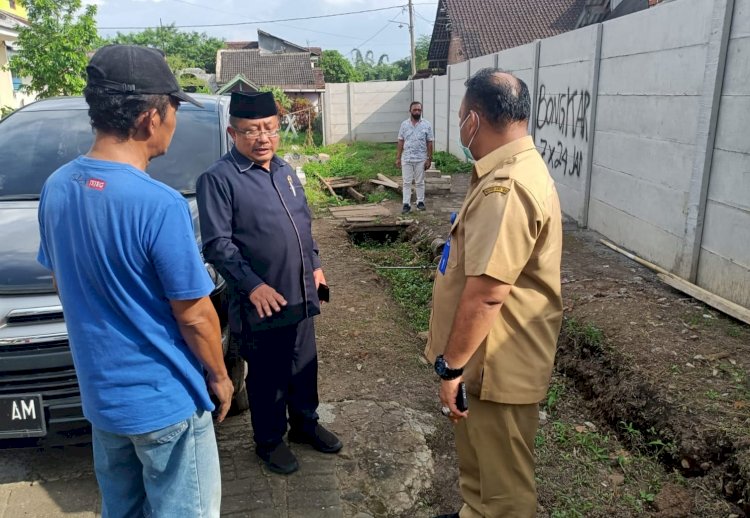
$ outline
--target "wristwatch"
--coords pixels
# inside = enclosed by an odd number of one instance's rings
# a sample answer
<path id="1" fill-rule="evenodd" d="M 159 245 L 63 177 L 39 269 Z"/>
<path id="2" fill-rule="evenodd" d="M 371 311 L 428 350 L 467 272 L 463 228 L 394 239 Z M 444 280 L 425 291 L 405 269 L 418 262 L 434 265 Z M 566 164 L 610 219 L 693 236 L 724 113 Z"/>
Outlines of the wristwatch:
<path id="1" fill-rule="evenodd" d="M 437 375 L 443 380 L 447 381 L 456 379 L 463 375 L 464 368 L 451 368 L 446 361 L 442 355 L 438 355 L 435 361 L 434 368 Z"/>

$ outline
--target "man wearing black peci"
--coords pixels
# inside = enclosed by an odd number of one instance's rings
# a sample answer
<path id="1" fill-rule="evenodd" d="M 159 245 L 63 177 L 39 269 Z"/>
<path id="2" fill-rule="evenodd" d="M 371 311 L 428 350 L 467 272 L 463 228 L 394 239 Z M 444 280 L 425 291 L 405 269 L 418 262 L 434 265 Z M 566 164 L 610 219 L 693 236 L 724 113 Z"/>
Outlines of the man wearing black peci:
<path id="1" fill-rule="evenodd" d="M 321 312 L 319 296 L 326 288 L 317 245 L 312 237 L 311 216 L 303 188 L 294 170 L 275 154 L 279 144 L 279 119 L 272 93 L 233 93 L 230 105 L 230 124 L 228 131 L 235 146 L 198 179 L 197 190 L 204 257 L 211 262 L 228 282 L 231 292 L 230 327 L 241 342 L 241 351 L 249 365 L 247 380 L 256 452 L 272 472 L 291 474 L 300 466 L 283 439 L 289 424 L 289 441 L 309 444 L 321 452 L 336 453 L 343 446 L 336 436 L 318 424 L 317 357 L 313 317 Z"/>

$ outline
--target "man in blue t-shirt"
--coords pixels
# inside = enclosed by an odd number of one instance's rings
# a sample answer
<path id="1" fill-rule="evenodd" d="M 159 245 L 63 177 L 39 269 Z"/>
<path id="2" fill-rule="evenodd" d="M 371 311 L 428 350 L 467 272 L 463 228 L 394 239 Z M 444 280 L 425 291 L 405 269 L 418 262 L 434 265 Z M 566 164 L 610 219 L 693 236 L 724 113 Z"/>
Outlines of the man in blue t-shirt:
<path id="1" fill-rule="evenodd" d="M 88 153 L 65 165 L 50 176 L 42 190 L 39 208 L 40 246 L 38 261 L 52 271 L 63 306 L 74 361 L 79 380 L 84 413 L 92 424 L 95 468 L 102 496 L 102 515 L 107 518 L 141 516 L 219 517 L 221 489 L 218 454 L 211 416 L 213 406 L 204 379 L 204 367 L 210 387 L 220 402 L 219 422 L 229 409 L 233 388 L 224 365 L 219 319 L 208 296 L 215 289 L 198 252 L 188 203 L 177 191 L 152 179 L 144 172 L 150 160 L 166 153 L 176 127 L 176 110 L 182 100 L 201 106 L 180 89 L 161 52 L 143 47 L 114 45 L 101 48 L 87 66 L 88 80 L 85 95 L 96 140 Z"/>

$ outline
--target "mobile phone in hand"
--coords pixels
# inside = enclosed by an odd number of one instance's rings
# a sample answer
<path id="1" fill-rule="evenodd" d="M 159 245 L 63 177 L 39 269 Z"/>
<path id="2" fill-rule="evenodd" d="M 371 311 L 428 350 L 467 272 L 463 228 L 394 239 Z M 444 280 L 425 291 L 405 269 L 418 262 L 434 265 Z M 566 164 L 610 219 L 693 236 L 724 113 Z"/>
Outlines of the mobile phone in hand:
<path id="1" fill-rule="evenodd" d="M 463 381 L 459 383 L 456 399 L 456 406 L 459 411 L 464 412 L 468 411 L 468 397 L 465 383 Z"/>
<path id="2" fill-rule="evenodd" d="M 320 301 L 325 302 L 329 302 L 330 300 L 330 292 L 329 287 L 325 284 L 321 283 L 318 287 L 317 291 L 318 295 Z"/>

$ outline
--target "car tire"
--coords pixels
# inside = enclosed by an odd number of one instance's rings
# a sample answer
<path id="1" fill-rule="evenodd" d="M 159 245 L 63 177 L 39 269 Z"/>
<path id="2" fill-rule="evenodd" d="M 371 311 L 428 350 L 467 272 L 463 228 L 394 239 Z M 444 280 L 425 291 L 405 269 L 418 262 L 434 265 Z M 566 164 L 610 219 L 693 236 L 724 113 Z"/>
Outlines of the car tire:
<path id="1" fill-rule="evenodd" d="M 239 414 L 249 409 L 249 399 L 245 380 L 247 372 L 247 364 L 240 356 L 230 366 L 229 373 L 235 390 L 230 409 L 230 414 L 235 415 Z"/>

